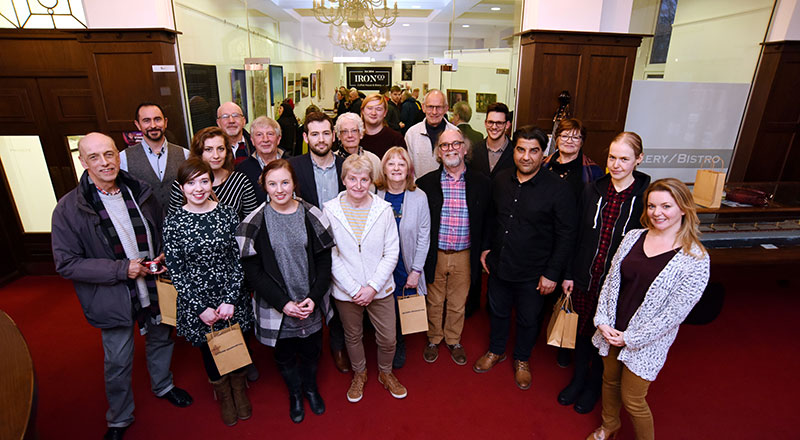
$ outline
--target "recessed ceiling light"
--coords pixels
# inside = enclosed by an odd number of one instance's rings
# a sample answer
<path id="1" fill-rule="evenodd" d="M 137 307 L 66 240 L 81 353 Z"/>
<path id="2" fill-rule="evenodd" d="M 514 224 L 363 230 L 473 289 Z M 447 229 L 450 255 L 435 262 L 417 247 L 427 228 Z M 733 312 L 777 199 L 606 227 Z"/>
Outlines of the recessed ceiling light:
<path id="1" fill-rule="evenodd" d="M 403 23 L 402 26 L 404 27 L 408 27 L 411 25 L 407 23 Z"/>
<path id="2" fill-rule="evenodd" d="M 462 28 L 468 28 L 471 26 L 468 24 L 464 24 L 463 23 Z"/>
<path id="3" fill-rule="evenodd" d="M 419 9 L 422 7 L 419 5 L 414 5 L 413 4 L 412 9 Z"/>
<path id="4" fill-rule="evenodd" d="M 491 7 L 490 9 L 493 11 L 499 11 L 502 9 L 499 7 Z"/>

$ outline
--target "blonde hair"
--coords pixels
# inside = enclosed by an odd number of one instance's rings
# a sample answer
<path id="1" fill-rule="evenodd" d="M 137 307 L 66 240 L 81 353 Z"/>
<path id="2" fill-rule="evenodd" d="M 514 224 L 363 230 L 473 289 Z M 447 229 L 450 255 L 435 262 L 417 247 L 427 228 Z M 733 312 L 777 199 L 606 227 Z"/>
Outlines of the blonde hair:
<path id="1" fill-rule="evenodd" d="M 341 179 L 344 181 L 348 174 L 366 172 L 368 173 L 371 181 L 374 181 L 375 170 L 373 170 L 371 161 L 364 155 L 358 155 L 352 154 L 345 159 L 342 165 Z"/>
<path id="2" fill-rule="evenodd" d="M 377 189 L 382 190 L 387 190 L 388 187 L 384 170 L 388 161 L 397 155 L 407 163 L 407 172 L 405 190 L 414 191 L 416 187 L 414 180 L 414 166 L 406 149 L 398 146 L 394 146 L 387 150 L 381 161 L 381 168 L 377 173 L 374 183 Z"/>
<path id="3" fill-rule="evenodd" d="M 684 213 L 681 220 L 681 225 L 675 240 L 681 245 L 681 249 L 686 253 L 698 259 L 704 256 L 707 252 L 700 240 L 699 219 L 696 212 L 696 207 L 691 192 L 685 184 L 674 178 L 664 178 L 651 183 L 644 193 L 645 208 L 640 219 L 642 225 L 649 229 L 655 228 L 648 214 L 647 206 L 650 193 L 661 191 L 668 193 L 676 202 L 678 206 Z M 700 252 L 699 256 L 692 251 L 694 245 L 698 246 Z"/>

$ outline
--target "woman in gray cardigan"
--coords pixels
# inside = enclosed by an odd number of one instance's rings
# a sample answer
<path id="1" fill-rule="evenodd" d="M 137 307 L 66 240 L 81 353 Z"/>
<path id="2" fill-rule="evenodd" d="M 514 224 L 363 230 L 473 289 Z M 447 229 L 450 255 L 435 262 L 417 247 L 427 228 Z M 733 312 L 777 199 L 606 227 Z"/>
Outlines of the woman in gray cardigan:
<path id="1" fill-rule="evenodd" d="M 650 384 L 664 365 L 668 351 L 677 336 L 679 326 L 699 300 L 708 282 L 710 259 L 699 239 L 699 222 L 692 197 L 687 187 L 676 179 L 668 178 L 655 181 L 645 192 L 646 207 L 640 222 L 647 228 L 629 231 L 618 248 L 600 294 L 594 323 L 597 328 L 593 341 L 603 359 L 604 367 L 602 397 L 602 425 L 587 438 L 597 440 L 615 437 L 621 425 L 619 414 L 623 404 L 631 418 L 637 439 L 654 439 L 653 418 L 645 398 Z"/>
<path id="2" fill-rule="evenodd" d="M 413 165 L 406 150 L 401 147 L 392 147 L 386 152 L 381 163 L 381 171 L 375 182 L 378 192 L 378 196 L 391 204 L 395 215 L 400 241 L 400 257 L 393 273 L 396 286 L 395 297 L 404 295 L 415 294 L 425 295 L 427 293 L 423 269 L 430 243 L 430 216 L 426 194 L 414 184 Z M 396 324 L 397 344 L 392 368 L 400 368 L 404 365 L 406 358 L 404 338 L 402 334 L 399 312 L 396 306 L 397 319 Z"/>

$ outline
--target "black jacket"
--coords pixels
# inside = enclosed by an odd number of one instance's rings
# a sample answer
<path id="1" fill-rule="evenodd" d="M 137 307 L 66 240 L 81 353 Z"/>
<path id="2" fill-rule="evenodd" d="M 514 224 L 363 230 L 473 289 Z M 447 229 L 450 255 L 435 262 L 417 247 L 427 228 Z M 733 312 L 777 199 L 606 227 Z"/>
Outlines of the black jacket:
<path id="1" fill-rule="evenodd" d="M 472 147 L 472 156 L 470 164 L 473 170 L 479 172 L 492 179 L 493 179 L 498 172 L 505 169 L 514 169 L 513 152 L 513 147 L 510 140 L 508 145 L 501 156 L 494 168 L 490 171 L 486 138 Z"/>
<path id="2" fill-rule="evenodd" d="M 487 257 L 487 265 L 491 273 L 506 281 L 532 281 L 543 275 L 550 280 L 558 282 L 567 265 L 574 245 L 576 210 L 576 200 L 569 185 L 553 173 L 543 169 L 526 182 L 520 183 L 517 178 L 516 168 L 500 171 L 492 182 L 492 204 L 489 216 L 489 231 L 484 248 L 492 250 Z"/>
<path id="3" fill-rule="evenodd" d="M 602 213 L 608 188 L 611 183 L 611 176 L 607 174 L 597 180 L 586 184 L 578 205 L 578 221 L 577 238 L 572 259 L 564 275 L 564 279 L 572 279 L 576 287 L 582 290 L 588 289 L 591 277 L 591 266 L 599 245 L 600 235 L 602 224 Z M 643 197 L 644 192 L 650 183 L 650 176 L 641 172 L 633 171 L 634 180 L 632 192 L 632 197 L 623 204 L 620 210 L 620 214 L 614 227 L 605 265 L 603 279 L 598 283 L 601 287 L 610 267 L 612 259 L 625 234 L 631 230 L 641 228 L 640 220 L 645 204 Z"/>
<path id="4" fill-rule="evenodd" d="M 469 211 L 470 235 L 472 247 L 470 253 L 471 282 L 470 295 L 475 288 L 480 292 L 481 285 L 480 281 L 481 275 L 480 255 L 481 245 L 484 239 L 485 223 L 491 195 L 489 178 L 473 171 L 467 166 L 465 177 L 467 206 Z M 439 232 L 443 202 L 443 194 L 440 181 L 443 168 L 437 169 L 417 179 L 416 184 L 427 194 L 431 223 L 431 239 L 427 258 L 424 267 L 426 282 L 430 284 L 434 281 L 438 252 Z"/>
<path id="5" fill-rule="evenodd" d="M 300 156 L 289 158 L 289 162 L 292 166 L 297 177 L 296 185 L 299 189 L 299 196 L 304 200 L 316 206 L 321 209 L 322 207 L 318 205 L 318 196 L 310 153 L 307 153 Z M 334 155 L 338 183 L 340 192 L 344 190 L 345 188 L 341 179 L 341 175 L 342 165 L 344 161 L 341 157 Z"/>
<path id="6" fill-rule="evenodd" d="M 235 170 L 245 175 L 253 186 L 257 201 L 259 205 L 266 200 L 266 194 L 261 185 L 258 184 L 258 180 L 261 174 L 262 169 L 257 159 L 251 155 L 251 156 L 246 159 L 236 166 Z"/>
<path id="7" fill-rule="evenodd" d="M 463 122 L 457 125 L 457 127 L 470 142 L 470 144 L 473 148 L 479 143 L 484 140 L 484 136 L 479 132 L 473 129 L 468 123 Z"/>

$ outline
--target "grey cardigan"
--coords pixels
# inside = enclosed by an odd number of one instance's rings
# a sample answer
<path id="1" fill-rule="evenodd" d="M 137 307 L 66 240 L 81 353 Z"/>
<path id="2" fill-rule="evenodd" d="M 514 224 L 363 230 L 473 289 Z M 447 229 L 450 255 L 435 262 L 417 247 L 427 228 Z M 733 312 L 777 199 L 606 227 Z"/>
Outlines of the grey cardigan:
<path id="1" fill-rule="evenodd" d="M 418 294 L 427 295 L 424 267 L 428 252 L 430 241 L 430 216 L 427 197 L 420 188 L 411 191 L 406 190 L 402 206 L 402 216 L 399 226 L 400 247 L 403 263 L 409 272 L 413 270 L 417 271 L 421 274 L 417 290 Z M 386 191 L 380 190 L 376 193 L 380 199 L 384 199 Z M 401 293 L 404 286 L 395 286 Z"/>
<path id="2" fill-rule="evenodd" d="M 632 372 L 643 379 L 653 381 L 663 367 L 670 347 L 676 338 L 679 326 L 699 300 L 708 282 L 709 276 L 710 259 L 707 253 L 703 253 L 698 246 L 694 245 L 691 252 L 702 257 L 695 257 L 681 250 L 674 256 L 654 280 L 647 292 L 644 300 L 631 319 L 627 329 L 623 334 L 625 344 L 617 358 Z M 600 293 L 597 310 L 594 319 L 595 326 L 606 325 L 614 327 L 616 318 L 617 304 L 620 286 L 620 264 L 642 234 L 647 229 L 638 229 L 627 232 L 612 261 L 611 267 Z M 599 349 L 600 356 L 607 356 L 609 352 L 609 345 L 598 329 L 593 336 L 593 344 Z"/>

